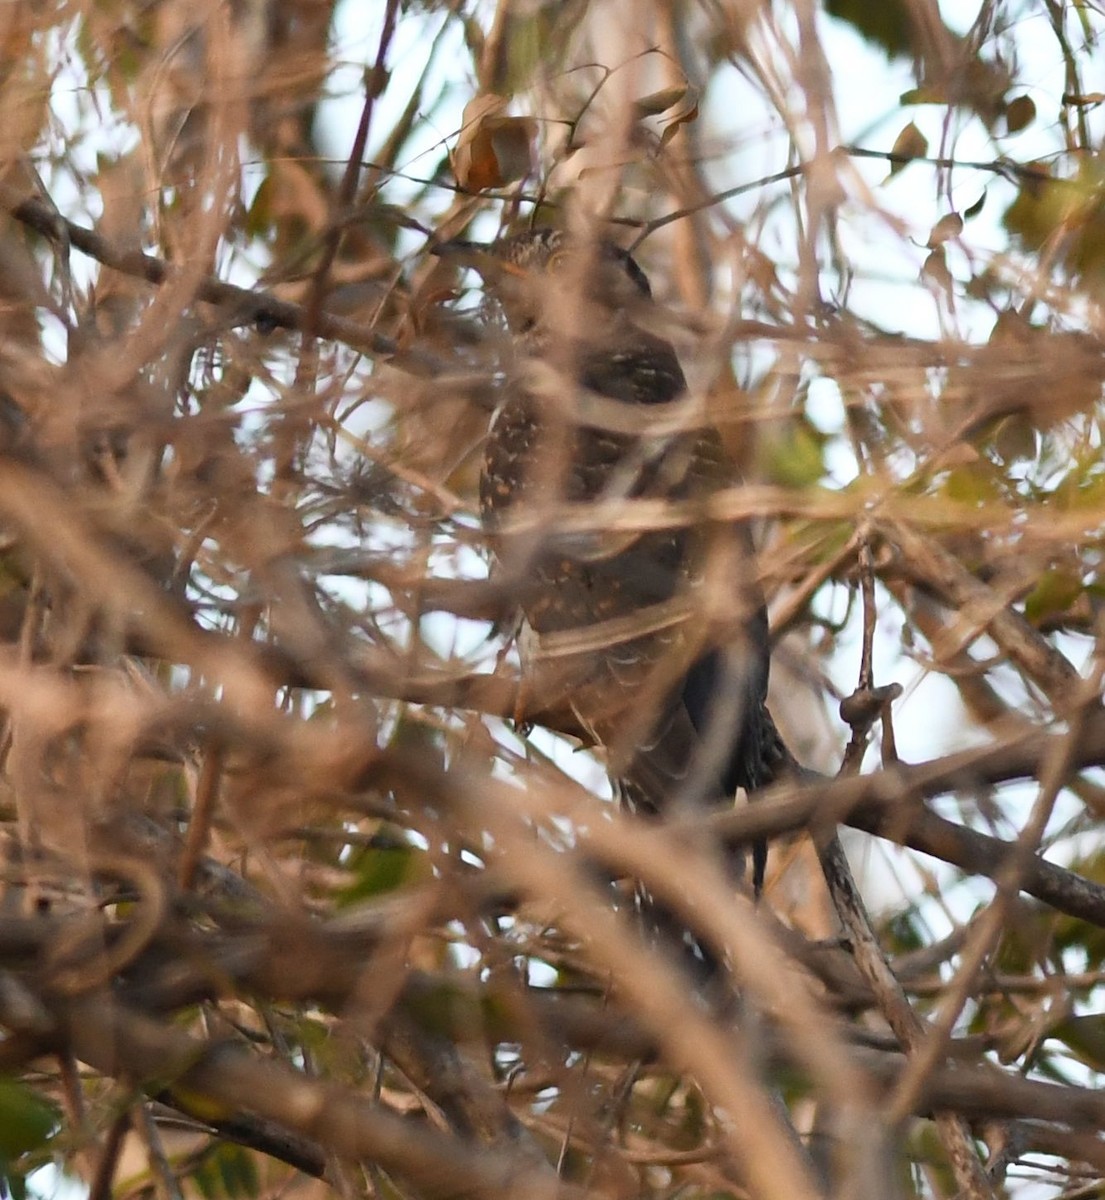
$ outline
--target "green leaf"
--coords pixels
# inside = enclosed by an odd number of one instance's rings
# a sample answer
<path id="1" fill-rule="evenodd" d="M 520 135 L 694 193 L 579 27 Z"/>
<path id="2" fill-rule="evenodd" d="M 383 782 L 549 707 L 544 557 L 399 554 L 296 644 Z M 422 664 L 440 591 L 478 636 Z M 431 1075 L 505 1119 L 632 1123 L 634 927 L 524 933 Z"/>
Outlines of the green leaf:
<path id="1" fill-rule="evenodd" d="M 1028 175 L 1022 179 L 1020 191 L 1003 216 L 1003 224 L 1025 250 L 1036 252 L 1048 244 L 1057 245 L 1068 269 L 1078 276 L 1105 276 L 1105 162 L 1099 158 L 1082 160 L 1076 177 L 1068 179 L 1053 179 L 1044 167 L 1033 167 Z"/>
<path id="2" fill-rule="evenodd" d="M 1069 569 L 1055 568 L 1047 570 L 1025 600 L 1025 616 L 1034 623 L 1066 613 L 1082 593 L 1083 587 L 1081 577 Z"/>
<path id="3" fill-rule="evenodd" d="M 41 1148 L 60 1125 L 60 1112 L 56 1106 L 26 1084 L 14 1079 L 0 1077 L 0 1160 L 9 1162 L 28 1152 Z"/>
<path id="4" fill-rule="evenodd" d="M 788 424 L 765 448 L 765 465 L 771 481 L 790 487 L 807 487 L 818 483 L 825 475 L 824 448 L 826 437 L 805 419 L 800 418 Z"/>
<path id="5" fill-rule="evenodd" d="M 505 52 L 497 57 L 492 77 L 484 82 L 490 89 L 511 96 L 531 86 L 537 71 L 555 71 L 564 62 L 574 30 L 587 11 L 587 0 L 548 0 L 537 5 L 508 6 L 502 42 Z"/>
<path id="6" fill-rule="evenodd" d="M 891 58 L 911 56 L 914 46 L 914 31 L 909 14 L 909 5 L 905 0 L 826 0 L 826 11 L 832 16 L 851 25 L 864 40 L 879 47 Z"/>
<path id="7" fill-rule="evenodd" d="M 425 862 L 422 853 L 408 844 L 396 843 L 391 845 L 372 845 L 359 852 L 353 860 L 352 869 L 355 877 L 353 882 L 339 892 L 338 902 L 343 905 L 355 903 L 394 891 L 419 873 L 419 868 Z"/>
<path id="8" fill-rule="evenodd" d="M 254 1156 L 242 1147 L 223 1142 L 218 1144 L 203 1159 L 192 1174 L 195 1186 L 206 1200 L 246 1200 L 259 1194 L 260 1181 Z"/>
<path id="9" fill-rule="evenodd" d="M 1062 1042 L 1082 1061 L 1098 1071 L 1105 1069 L 1105 1016 L 1098 1014 L 1068 1017 L 1049 1032 L 1050 1036 Z"/>
<path id="10" fill-rule="evenodd" d="M 437 981 L 411 990 L 405 998 L 404 1013 L 422 1029 L 449 1038 L 456 1038 L 487 1028 L 506 1038 L 515 1030 L 517 1013 L 513 1010 L 511 1000 L 502 1001 L 494 992 L 477 995 L 447 981 Z"/>
<path id="11" fill-rule="evenodd" d="M 267 234 L 273 224 L 273 196 L 274 186 L 271 174 L 267 173 L 257 188 L 245 218 L 245 232 L 251 238 L 261 238 Z"/>
<path id="12" fill-rule="evenodd" d="M 953 467 L 947 474 L 942 491 L 947 498 L 961 504 L 980 507 L 998 498 L 999 490 L 992 465 L 983 459 Z"/>
<path id="13" fill-rule="evenodd" d="M 922 949 L 927 944 L 922 924 L 916 912 L 912 907 L 890 917 L 883 932 L 884 936 L 887 940 L 888 948 L 892 953 L 905 953 Z"/>
<path id="14" fill-rule="evenodd" d="M 963 216 L 965 220 L 969 220 L 979 215 L 984 207 L 987 195 L 986 189 L 984 188 L 977 201 L 973 202 L 968 208 L 964 210 Z"/>

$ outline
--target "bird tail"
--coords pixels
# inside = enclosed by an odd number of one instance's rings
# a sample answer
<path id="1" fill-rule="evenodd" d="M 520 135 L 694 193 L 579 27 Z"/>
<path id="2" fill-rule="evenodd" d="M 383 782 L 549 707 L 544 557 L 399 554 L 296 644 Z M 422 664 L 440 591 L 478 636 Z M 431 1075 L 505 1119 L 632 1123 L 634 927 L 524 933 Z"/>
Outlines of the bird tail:
<path id="1" fill-rule="evenodd" d="M 675 709 L 649 744 L 640 748 L 630 764 L 614 782 L 615 797 L 623 808 L 650 818 L 689 810 L 694 802 L 687 784 L 691 777 L 689 745 L 701 744 L 698 730 L 681 725 L 686 713 Z M 672 910 L 641 886 L 635 888 L 634 904 L 649 938 L 675 952 L 700 991 L 723 977 L 723 964 L 717 953 Z M 743 756 L 743 783 L 753 803 L 758 789 L 804 772 L 783 739 L 767 707 L 761 701 L 756 719 L 742 725 L 754 735 L 745 737 L 739 750 Z M 735 890 L 743 886 L 751 864 L 749 881 L 755 899 L 763 892 L 768 848 L 766 840 L 756 839 L 746 855 L 743 846 L 723 849 L 725 870 Z M 716 794 L 708 807 L 719 807 Z M 699 810 L 707 806 L 699 801 Z"/>

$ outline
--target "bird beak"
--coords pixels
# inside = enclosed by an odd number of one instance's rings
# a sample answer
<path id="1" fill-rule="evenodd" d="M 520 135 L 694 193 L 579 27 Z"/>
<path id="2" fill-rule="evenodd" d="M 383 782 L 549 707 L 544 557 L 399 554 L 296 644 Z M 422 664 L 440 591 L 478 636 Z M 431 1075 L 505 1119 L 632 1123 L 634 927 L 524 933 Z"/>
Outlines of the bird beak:
<path id="1" fill-rule="evenodd" d="M 505 273 L 520 278 L 526 275 L 525 269 L 504 259 L 486 244 L 462 239 L 452 239 L 434 244 L 429 247 L 431 254 L 462 267 L 472 268 L 480 273 L 486 281 L 494 281 Z"/>
<path id="2" fill-rule="evenodd" d="M 430 253 L 437 257 L 445 259 L 460 260 L 477 255 L 485 255 L 489 252 L 485 245 L 464 239 L 451 239 L 446 241 L 431 243 L 428 248 Z"/>

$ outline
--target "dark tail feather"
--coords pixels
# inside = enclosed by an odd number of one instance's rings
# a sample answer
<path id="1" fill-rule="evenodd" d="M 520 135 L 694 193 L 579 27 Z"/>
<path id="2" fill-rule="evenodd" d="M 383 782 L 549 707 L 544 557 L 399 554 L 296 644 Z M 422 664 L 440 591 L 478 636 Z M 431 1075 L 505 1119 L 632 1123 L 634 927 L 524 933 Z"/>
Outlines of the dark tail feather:
<path id="1" fill-rule="evenodd" d="M 630 811 L 653 816 L 717 806 L 719 799 L 716 794 L 696 804 L 687 783 L 693 778 L 689 764 L 699 733 L 688 721 L 685 709 L 676 709 L 650 745 L 640 750 L 623 777 L 615 782 L 615 793 L 622 805 Z M 805 773 L 783 740 L 768 709 L 761 702 L 755 722 L 743 725 L 739 751 L 742 756 L 738 771 L 729 766 L 725 783 L 746 788 L 754 802 L 756 790 L 791 776 Z M 723 965 L 717 954 L 674 913 L 644 889 L 637 889 L 636 902 L 643 923 L 657 941 L 677 952 L 686 970 L 700 991 L 723 976 Z M 769 844 L 761 838 L 750 846 L 751 888 L 757 900 L 763 891 Z M 745 877 L 745 853 L 739 848 L 726 855 L 726 866 L 736 889 Z"/>
<path id="2" fill-rule="evenodd" d="M 762 838 L 752 842 L 751 850 L 752 870 L 752 886 L 755 899 L 759 900 L 762 894 L 765 881 L 768 852 L 768 842 Z"/>

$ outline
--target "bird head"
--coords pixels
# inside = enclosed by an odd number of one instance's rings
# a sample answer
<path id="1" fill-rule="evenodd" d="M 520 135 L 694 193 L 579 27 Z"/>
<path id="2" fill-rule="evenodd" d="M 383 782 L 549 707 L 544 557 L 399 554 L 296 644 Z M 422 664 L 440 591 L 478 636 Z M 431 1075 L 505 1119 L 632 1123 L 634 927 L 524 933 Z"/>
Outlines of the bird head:
<path id="1" fill-rule="evenodd" d="M 647 277 L 630 254 L 607 240 L 583 242 L 560 229 L 541 228 L 507 236 L 486 244 L 460 240 L 445 242 L 436 247 L 433 253 L 479 272 L 488 291 L 501 307 L 509 330 L 527 337 L 553 331 L 586 339 L 591 332 L 587 324 L 592 318 L 607 319 L 611 313 L 624 316 L 652 298 Z"/>

